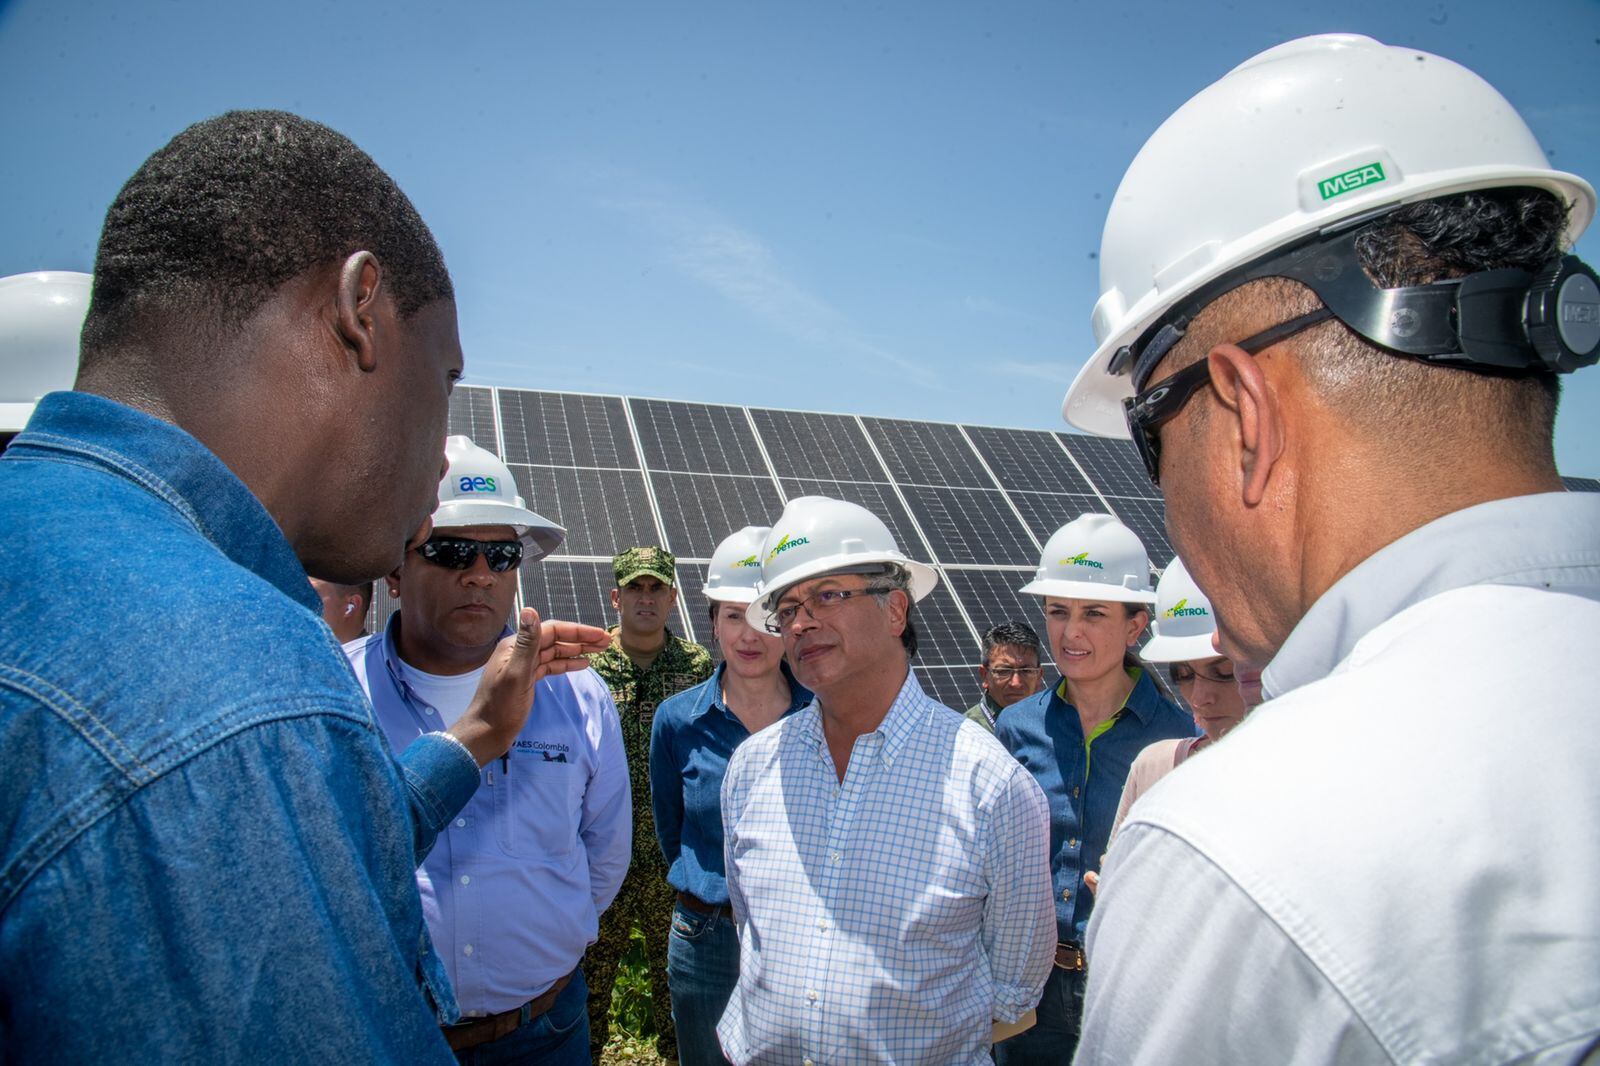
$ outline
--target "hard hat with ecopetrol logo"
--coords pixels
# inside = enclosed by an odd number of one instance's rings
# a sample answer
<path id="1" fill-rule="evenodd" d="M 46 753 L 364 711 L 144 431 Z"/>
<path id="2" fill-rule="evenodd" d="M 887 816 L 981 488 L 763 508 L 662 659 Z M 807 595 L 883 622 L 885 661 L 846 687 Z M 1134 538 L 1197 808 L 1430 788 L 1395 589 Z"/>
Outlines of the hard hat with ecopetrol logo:
<path id="1" fill-rule="evenodd" d="M 1209 600 L 1194 581 L 1181 559 L 1175 557 L 1162 575 L 1157 587 L 1156 611 L 1151 626 L 1153 636 L 1139 652 L 1141 658 L 1152 663 L 1185 662 L 1215 658 L 1218 654 L 1212 641 L 1216 628 L 1216 618 Z"/>
<path id="2" fill-rule="evenodd" d="M 747 526 L 727 537 L 715 549 L 710 560 L 704 594 L 710 600 L 716 603 L 749 604 L 754 598 L 761 579 L 763 550 L 770 527 Z"/>
<path id="3" fill-rule="evenodd" d="M 533 561 L 551 553 L 563 543 L 566 533 L 564 528 L 528 509 L 507 466 L 490 452 L 476 445 L 465 434 L 446 438 L 447 473 L 440 482 L 437 508 L 432 516 L 435 529 L 476 526 L 507 525 L 512 527 L 525 549 L 524 561 Z"/>
<path id="4" fill-rule="evenodd" d="M 761 581 L 745 618 L 756 629 L 763 628 L 784 591 L 798 583 L 830 574 L 880 573 L 892 565 L 907 573 L 913 602 L 921 600 L 933 590 L 939 579 L 933 567 L 909 559 L 900 550 L 883 520 L 855 503 L 818 496 L 791 498 L 763 544 Z"/>
<path id="5" fill-rule="evenodd" d="M 72 389 L 79 361 L 79 339 L 90 300 L 92 276 L 81 272 L 41 271 L 0 278 L 0 433 L 19 432 L 31 416 L 38 400 L 48 392 Z"/>
<path id="6" fill-rule="evenodd" d="M 1354 35 L 1329 34 L 1290 41 L 1247 60 L 1186 103 L 1151 136 L 1130 166 L 1109 208 L 1100 250 L 1101 294 L 1091 317 L 1098 348 L 1077 376 L 1063 403 L 1063 415 L 1071 424 L 1104 436 L 1128 437 L 1122 402 L 1146 384 L 1151 366 L 1136 358 L 1142 341 L 1198 297 L 1215 299 L 1234 273 L 1305 242 L 1313 247 L 1397 206 L 1455 193 L 1497 187 L 1547 189 L 1570 208 L 1566 243 L 1574 242 L 1595 214 L 1595 190 L 1580 177 L 1552 169 L 1527 125 L 1505 99 L 1479 76 L 1448 59 Z M 1585 328 L 1600 300 L 1592 272 L 1568 256 L 1523 283 L 1522 294 L 1475 293 L 1489 332 L 1513 331 L 1498 348 L 1469 345 L 1451 294 L 1427 293 L 1420 319 L 1392 306 L 1358 269 L 1344 271 L 1351 292 L 1328 295 L 1314 282 L 1331 267 L 1330 255 L 1305 265 L 1304 279 L 1345 324 L 1392 351 L 1454 365 L 1569 371 L 1600 355 L 1600 330 Z M 1522 300 L 1528 328 L 1499 306 L 1512 296 Z M 1576 330 L 1562 326 L 1567 304 L 1577 308 Z M 1420 325 L 1439 334 L 1431 340 L 1411 333 Z"/>
<path id="7" fill-rule="evenodd" d="M 1046 543 L 1034 580 L 1020 589 L 1021 593 L 1042 596 L 1148 604 L 1154 604 L 1157 596 L 1150 584 L 1150 566 L 1147 552 L 1135 533 L 1110 514 L 1085 513 L 1058 529 Z"/>

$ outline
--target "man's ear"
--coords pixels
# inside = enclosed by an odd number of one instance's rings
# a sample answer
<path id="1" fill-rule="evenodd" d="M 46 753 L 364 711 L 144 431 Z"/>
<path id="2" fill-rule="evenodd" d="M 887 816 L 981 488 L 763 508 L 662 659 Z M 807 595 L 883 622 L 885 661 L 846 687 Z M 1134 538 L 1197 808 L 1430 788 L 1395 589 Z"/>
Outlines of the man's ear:
<path id="1" fill-rule="evenodd" d="M 1267 379 L 1260 360 L 1235 345 L 1225 344 L 1214 347 L 1208 354 L 1211 381 L 1221 406 L 1233 420 L 1233 426 L 1240 448 L 1240 470 L 1242 486 L 1242 502 L 1251 507 L 1258 506 L 1264 499 L 1274 466 L 1282 456 L 1286 440 L 1282 404 Z"/>
<path id="2" fill-rule="evenodd" d="M 400 599 L 402 594 L 402 581 L 401 576 L 403 568 L 403 563 L 401 567 L 397 567 L 386 576 L 385 581 L 391 598 Z"/>
<path id="3" fill-rule="evenodd" d="M 610 591 L 610 601 L 613 609 L 620 611 L 620 588 L 614 586 Z"/>
<path id="4" fill-rule="evenodd" d="M 358 251 L 349 256 L 341 266 L 335 300 L 336 324 L 340 338 L 360 370 L 371 373 L 377 365 L 376 324 L 376 306 L 382 290 L 383 276 L 377 257 L 368 251 Z"/>
<path id="5" fill-rule="evenodd" d="M 900 589 L 892 589 L 887 596 L 885 601 L 894 635 L 898 637 L 903 633 L 911 601 L 908 593 Z"/>

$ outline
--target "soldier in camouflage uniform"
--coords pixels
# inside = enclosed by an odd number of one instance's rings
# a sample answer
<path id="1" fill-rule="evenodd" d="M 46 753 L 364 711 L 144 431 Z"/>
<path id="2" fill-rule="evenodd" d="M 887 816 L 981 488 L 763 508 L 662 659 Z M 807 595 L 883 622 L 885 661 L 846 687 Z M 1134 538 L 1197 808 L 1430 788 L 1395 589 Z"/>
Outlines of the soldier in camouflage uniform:
<path id="1" fill-rule="evenodd" d="M 658 547 L 636 547 L 624 551 L 612 559 L 617 586 L 611 593 L 613 607 L 619 611 L 620 624 L 612 629 L 612 646 L 590 657 L 591 665 L 608 684 L 621 718 L 623 740 L 630 767 L 634 813 L 632 861 L 628 875 L 610 908 L 601 916 L 598 941 L 587 950 L 584 966 L 590 985 L 590 1033 L 595 1063 L 607 1038 L 613 987 L 620 958 L 628 950 L 631 927 L 637 922 L 644 933 L 650 969 L 652 1008 L 658 1034 L 657 1050 L 670 1061 L 676 1061 L 676 1043 L 667 978 L 667 930 L 675 900 L 655 832 L 648 775 L 651 728 L 656 707 L 670 696 L 707 680 L 714 666 L 707 648 L 673 635 L 665 626 L 676 600 L 674 555 Z"/>

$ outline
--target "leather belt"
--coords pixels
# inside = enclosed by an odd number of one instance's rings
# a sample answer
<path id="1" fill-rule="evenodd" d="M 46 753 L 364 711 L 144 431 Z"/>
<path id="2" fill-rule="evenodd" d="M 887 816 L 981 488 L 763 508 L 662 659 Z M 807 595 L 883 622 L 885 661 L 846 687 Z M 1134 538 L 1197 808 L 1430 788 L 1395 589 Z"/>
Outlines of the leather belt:
<path id="1" fill-rule="evenodd" d="M 709 916 L 724 916 L 731 920 L 733 916 L 730 905 L 724 904 L 711 904 L 687 892 L 679 890 L 676 896 L 678 903 L 688 909 L 699 914 Z"/>
<path id="2" fill-rule="evenodd" d="M 1054 965 L 1058 968 L 1071 971 L 1080 972 L 1084 971 L 1086 966 L 1086 959 L 1082 946 L 1077 942 L 1057 942 Z"/>
<path id="3" fill-rule="evenodd" d="M 550 1009 L 561 992 L 571 981 L 573 972 L 559 979 L 543 993 L 522 1006 L 482 1018 L 478 1018 L 455 1025 L 440 1027 L 450 1047 L 454 1051 L 464 1050 L 502 1038 L 528 1022 L 541 1016 Z"/>

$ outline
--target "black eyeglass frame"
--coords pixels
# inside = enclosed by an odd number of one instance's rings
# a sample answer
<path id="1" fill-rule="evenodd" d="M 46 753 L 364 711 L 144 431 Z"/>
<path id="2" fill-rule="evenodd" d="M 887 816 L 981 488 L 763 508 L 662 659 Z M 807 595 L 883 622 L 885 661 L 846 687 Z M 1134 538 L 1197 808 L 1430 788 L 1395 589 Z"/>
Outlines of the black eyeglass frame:
<path id="1" fill-rule="evenodd" d="M 471 568 L 481 553 L 490 572 L 501 573 L 518 568 L 524 557 L 524 548 L 520 540 L 504 541 L 483 541 L 459 537 L 435 536 L 426 541 L 416 549 L 419 555 L 428 562 L 446 569 L 461 571 Z"/>
<path id="2" fill-rule="evenodd" d="M 852 598 L 865 595 L 885 595 L 896 590 L 894 586 L 867 586 L 859 589 L 841 589 L 837 588 L 823 589 L 793 603 L 775 607 L 763 625 L 766 631 L 775 635 L 781 635 L 787 627 L 792 625 L 802 609 L 815 621 L 818 617 L 812 602 L 821 596 L 828 595 L 838 597 L 823 611 L 823 617 L 830 615 L 833 611 L 846 605 Z M 782 617 L 786 612 L 788 617 Z"/>

